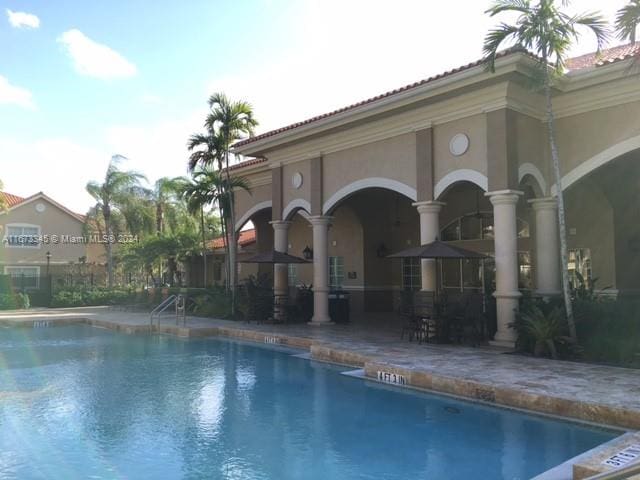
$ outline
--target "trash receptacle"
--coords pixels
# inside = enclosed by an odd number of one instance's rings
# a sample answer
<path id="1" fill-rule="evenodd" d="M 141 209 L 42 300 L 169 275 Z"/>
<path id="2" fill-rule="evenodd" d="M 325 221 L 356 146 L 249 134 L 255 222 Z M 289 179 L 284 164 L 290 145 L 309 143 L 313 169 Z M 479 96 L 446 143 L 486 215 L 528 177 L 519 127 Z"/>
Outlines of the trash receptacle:
<path id="1" fill-rule="evenodd" d="M 329 293 L 329 315 L 334 323 L 348 323 L 350 311 L 349 300 L 350 296 L 348 292 L 341 290 L 334 290 Z"/>

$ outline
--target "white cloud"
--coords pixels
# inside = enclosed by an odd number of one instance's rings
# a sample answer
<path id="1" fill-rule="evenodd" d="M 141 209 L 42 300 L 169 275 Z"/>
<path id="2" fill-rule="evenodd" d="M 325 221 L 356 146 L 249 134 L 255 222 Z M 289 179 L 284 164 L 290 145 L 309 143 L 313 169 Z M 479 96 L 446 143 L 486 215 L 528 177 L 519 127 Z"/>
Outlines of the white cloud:
<path id="1" fill-rule="evenodd" d="M 0 105 L 5 104 L 11 104 L 30 109 L 35 109 L 35 105 L 30 91 L 24 88 L 15 86 L 10 84 L 7 78 L 1 75 L 0 76 Z"/>
<path id="2" fill-rule="evenodd" d="M 135 76 L 137 72 L 136 66 L 114 50 L 107 46 L 96 42 L 88 37 L 80 31 L 76 29 L 65 31 L 57 40 L 63 44 L 72 60 L 75 68 L 77 72 L 83 75 L 104 79 L 125 78 Z"/>
<path id="3" fill-rule="evenodd" d="M 162 98 L 156 95 L 146 92 L 148 93 L 143 93 L 140 97 L 140 101 L 145 104 L 152 105 L 160 105 L 164 103 Z"/>
<path id="4" fill-rule="evenodd" d="M 18 28 L 29 28 L 34 29 L 39 28 L 40 24 L 39 18 L 35 15 L 24 12 L 15 12 L 8 9 L 6 10 L 9 22 L 13 27 Z"/>
<path id="5" fill-rule="evenodd" d="M 89 180 L 98 180 L 103 177 L 110 159 L 110 153 L 81 145 L 67 138 L 45 138 L 27 142 L 20 142 L 7 137 L 0 137 L 0 156 L 7 165 L 2 170 L 2 178 L 5 190 L 18 195 L 27 196 L 42 191 L 75 212 L 84 213 L 94 203 L 84 189 Z"/>
<path id="6" fill-rule="evenodd" d="M 106 143 L 110 151 L 124 155 L 129 159 L 125 167 L 144 173 L 151 184 L 160 177 L 185 175 L 187 171 L 188 151 L 186 146 L 189 136 L 202 130 L 203 119 L 207 116 L 204 108 L 174 119 L 163 119 L 153 123 L 138 125 L 114 125 L 106 130 Z"/>

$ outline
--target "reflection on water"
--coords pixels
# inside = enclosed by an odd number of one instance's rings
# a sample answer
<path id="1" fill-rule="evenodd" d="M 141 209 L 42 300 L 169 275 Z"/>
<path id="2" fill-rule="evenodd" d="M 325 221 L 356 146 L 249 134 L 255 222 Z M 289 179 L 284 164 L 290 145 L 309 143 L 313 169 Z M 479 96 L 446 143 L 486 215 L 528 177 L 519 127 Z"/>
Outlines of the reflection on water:
<path id="1" fill-rule="evenodd" d="M 31 330 L 1 329 L 0 336 L 0 477 L 26 479 L 130 478 L 135 479 L 285 479 L 528 478 L 612 437 L 611 433 L 441 398 L 405 393 L 341 375 L 338 369 L 260 347 L 216 340 L 184 340 L 161 336 L 123 335 L 88 327 L 73 326 Z"/>

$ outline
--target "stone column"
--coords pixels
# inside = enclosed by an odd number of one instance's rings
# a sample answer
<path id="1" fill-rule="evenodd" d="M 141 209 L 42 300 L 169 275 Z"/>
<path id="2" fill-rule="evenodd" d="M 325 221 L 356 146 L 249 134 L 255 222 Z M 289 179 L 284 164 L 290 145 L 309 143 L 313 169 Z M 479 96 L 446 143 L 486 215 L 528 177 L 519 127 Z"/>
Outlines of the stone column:
<path id="1" fill-rule="evenodd" d="M 274 229 L 274 250 L 284 253 L 287 253 L 288 249 L 288 229 L 292 222 L 277 220 L 270 222 Z M 274 264 L 274 293 L 277 295 L 286 295 L 288 292 L 288 266 L 285 264 Z"/>
<path id="2" fill-rule="evenodd" d="M 538 295 L 546 297 L 561 295 L 560 255 L 556 197 L 543 197 L 545 198 L 534 199 L 529 201 L 535 213 L 535 245 L 536 249 L 535 256 L 536 291 Z"/>
<path id="3" fill-rule="evenodd" d="M 522 192 L 511 190 L 502 190 L 486 193 L 493 205 L 494 221 L 495 262 L 496 270 L 496 289 L 495 294 L 497 309 L 497 330 L 492 344 L 511 348 L 515 346 L 516 334 L 514 329 L 509 328 L 509 324 L 515 321 L 515 315 L 521 294 L 518 289 L 517 223 L 516 218 L 516 205 Z"/>
<path id="4" fill-rule="evenodd" d="M 437 239 L 439 235 L 439 214 L 445 203 L 436 201 L 423 201 L 412 204 L 417 208 L 420 215 L 420 239 L 421 245 L 427 244 Z M 423 291 L 437 291 L 437 282 L 436 259 L 422 259 L 421 264 L 421 282 Z"/>
<path id="5" fill-rule="evenodd" d="M 332 217 L 326 216 L 313 216 L 308 217 L 313 229 L 313 282 L 314 304 L 314 313 L 310 325 L 326 325 L 333 324 L 329 315 L 328 300 L 329 287 L 328 284 L 329 276 L 328 253 L 328 230 Z"/>

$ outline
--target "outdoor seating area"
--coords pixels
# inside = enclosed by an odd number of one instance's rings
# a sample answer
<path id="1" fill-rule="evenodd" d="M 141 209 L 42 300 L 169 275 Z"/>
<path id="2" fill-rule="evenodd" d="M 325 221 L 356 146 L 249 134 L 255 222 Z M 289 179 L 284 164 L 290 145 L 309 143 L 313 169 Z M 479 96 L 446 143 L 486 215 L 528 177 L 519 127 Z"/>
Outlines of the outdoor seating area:
<path id="1" fill-rule="evenodd" d="M 400 296 L 400 305 L 397 313 L 402 320 L 400 335 L 401 339 L 406 339 L 420 343 L 452 343 L 476 346 L 488 340 L 488 316 L 486 310 L 486 302 L 481 293 L 463 293 L 456 297 L 443 294 L 436 296 L 434 292 L 422 291 L 404 291 Z"/>

